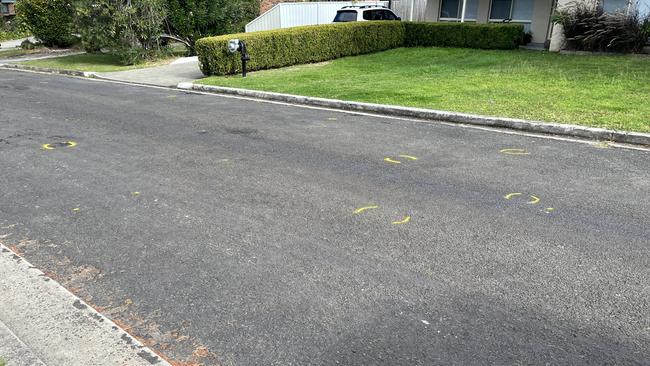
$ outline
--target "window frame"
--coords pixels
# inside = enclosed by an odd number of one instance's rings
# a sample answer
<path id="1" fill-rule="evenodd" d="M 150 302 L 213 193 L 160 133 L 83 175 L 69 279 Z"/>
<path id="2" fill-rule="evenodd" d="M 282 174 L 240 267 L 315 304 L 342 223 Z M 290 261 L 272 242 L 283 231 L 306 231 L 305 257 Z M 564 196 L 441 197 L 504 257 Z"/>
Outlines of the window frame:
<path id="1" fill-rule="evenodd" d="M 504 21 L 505 19 L 492 18 L 492 8 L 493 0 L 491 0 L 490 3 L 489 7 L 488 22 L 493 23 L 500 23 Z M 520 23 L 531 24 L 532 22 L 532 17 L 531 15 L 531 19 L 526 20 L 522 19 L 518 19 L 508 18 L 506 19 L 511 19 L 510 22 L 513 23 Z M 513 13 L 515 2 L 516 0 L 510 0 L 511 4 L 510 5 L 509 15 L 511 18 Z M 538 0 L 533 0 L 533 7 L 535 3 Z"/>
<path id="2" fill-rule="evenodd" d="M 441 14 L 443 3 L 444 0 L 440 0 L 439 4 L 438 17 L 439 21 L 448 22 L 460 22 L 462 17 L 462 8 L 463 0 L 459 0 L 458 9 L 458 15 L 456 18 L 446 17 L 442 17 Z M 465 18 L 465 22 L 476 22 L 478 18 Z M 477 3 L 477 9 L 478 11 L 478 7 L 480 0 L 478 0 Z"/>

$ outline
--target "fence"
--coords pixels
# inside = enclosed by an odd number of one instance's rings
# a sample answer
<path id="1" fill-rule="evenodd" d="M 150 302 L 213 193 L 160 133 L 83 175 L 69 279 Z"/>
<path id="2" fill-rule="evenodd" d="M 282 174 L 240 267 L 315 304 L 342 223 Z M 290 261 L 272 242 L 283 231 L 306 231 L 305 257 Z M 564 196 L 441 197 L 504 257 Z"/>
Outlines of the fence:
<path id="1" fill-rule="evenodd" d="M 425 12 L 427 0 L 393 0 L 391 3 L 391 8 L 397 15 L 401 17 L 403 21 L 425 21 Z"/>
<path id="2" fill-rule="evenodd" d="M 332 23 L 337 11 L 345 6 L 356 5 L 380 5 L 387 6 L 389 1 L 349 2 L 340 2 L 308 2 L 286 3 L 280 3 L 249 23 L 245 27 L 245 31 L 250 32 L 307 25 L 326 24 Z M 400 0 L 403 1 L 416 1 L 426 3 L 426 0 Z M 422 10 L 422 15 L 424 14 L 424 10 Z M 409 19 L 404 17 L 405 21 Z M 400 12 L 398 15 L 402 16 Z"/>

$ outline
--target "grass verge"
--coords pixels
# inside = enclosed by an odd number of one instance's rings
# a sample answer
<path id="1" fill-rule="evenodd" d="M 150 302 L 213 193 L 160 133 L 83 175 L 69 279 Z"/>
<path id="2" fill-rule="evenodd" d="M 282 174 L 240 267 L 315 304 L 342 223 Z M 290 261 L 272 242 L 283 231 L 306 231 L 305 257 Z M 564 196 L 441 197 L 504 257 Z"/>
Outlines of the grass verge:
<path id="1" fill-rule="evenodd" d="M 17 48 L 13 49 L 8 49 L 0 50 L 0 59 L 7 58 L 22 56 L 28 55 L 36 53 L 38 53 L 41 51 L 38 49 L 28 50 L 24 50 L 20 48 Z"/>
<path id="2" fill-rule="evenodd" d="M 68 70 L 102 72 L 122 71 L 150 67 L 167 64 L 175 59 L 173 57 L 126 66 L 120 64 L 117 56 L 109 54 L 77 54 L 45 59 L 21 62 L 21 64 L 39 67 L 64 70 Z"/>
<path id="3" fill-rule="evenodd" d="M 212 77 L 200 80 L 200 84 L 234 87 L 347 100 L 427 108 L 487 115 L 576 124 L 630 131 L 650 132 L 650 57 L 630 55 L 600 56 L 565 55 L 545 52 L 518 50 L 508 51 L 444 48 L 403 48 L 367 55 L 344 58 L 324 63 L 255 72 L 245 79 L 240 76 Z"/>

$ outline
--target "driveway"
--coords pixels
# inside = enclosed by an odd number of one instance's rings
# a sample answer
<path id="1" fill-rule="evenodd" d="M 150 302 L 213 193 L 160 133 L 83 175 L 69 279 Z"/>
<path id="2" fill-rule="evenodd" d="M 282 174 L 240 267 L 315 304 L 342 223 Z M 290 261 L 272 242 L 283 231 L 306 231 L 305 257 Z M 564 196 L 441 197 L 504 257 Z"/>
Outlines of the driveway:
<path id="1" fill-rule="evenodd" d="M 22 42 L 29 39 L 32 42 L 36 42 L 36 40 L 33 36 L 28 38 L 24 38 L 15 40 L 9 40 L 1 41 L 0 44 L 0 49 L 11 49 L 16 48 L 21 46 Z"/>
<path id="2" fill-rule="evenodd" d="M 326 365 L 647 364 L 650 357 L 650 152 L 431 123 L 425 123 L 208 95 L 0 70 L 0 239 L 150 346 L 174 360 L 215 365 Z"/>
<path id="3" fill-rule="evenodd" d="M 170 86 L 174 87 L 180 83 L 193 81 L 204 77 L 198 66 L 198 61 L 197 57 L 186 57 L 177 60 L 168 65 L 133 70 L 103 73 L 97 73 L 100 77 L 113 80 L 152 85 L 169 87 Z"/>

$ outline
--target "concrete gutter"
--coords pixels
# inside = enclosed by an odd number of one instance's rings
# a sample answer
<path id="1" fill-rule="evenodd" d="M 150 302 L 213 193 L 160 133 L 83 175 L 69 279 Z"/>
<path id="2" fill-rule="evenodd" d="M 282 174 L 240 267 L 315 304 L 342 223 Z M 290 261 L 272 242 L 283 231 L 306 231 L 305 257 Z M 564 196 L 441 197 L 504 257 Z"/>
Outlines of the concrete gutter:
<path id="1" fill-rule="evenodd" d="M 202 85 L 191 83 L 181 83 L 176 87 L 182 89 L 231 95 L 289 103 L 376 114 L 414 118 L 433 121 L 442 121 L 463 124 L 503 128 L 529 132 L 581 138 L 595 140 L 650 146 L 650 134 L 636 132 L 620 131 L 574 125 L 552 123 L 500 117 L 494 117 L 418 108 L 337 100 L 243 89 Z"/>
<path id="2" fill-rule="evenodd" d="M 190 90 L 251 98 L 302 105 L 312 106 L 382 115 L 413 118 L 435 122 L 439 121 L 487 127 L 503 128 L 527 132 L 603 141 L 646 146 L 650 146 L 650 134 L 630 131 L 621 131 L 567 124 L 562 124 L 501 117 L 495 117 L 436 110 L 388 105 L 357 102 L 295 95 L 261 91 L 196 84 L 189 82 L 182 82 L 177 85 L 176 89 Z M 159 86 L 153 84 L 128 82 L 105 77 L 93 72 L 85 72 L 66 70 L 60 70 L 13 64 L 0 64 L 0 68 L 14 69 L 100 79 L 142 86 Z"/>
<path id="3" fill-rule="evenodd" d="M 127 332 L 105 317 L 5 246 L 0 243 L 0 338 L 14 345 L 11 353 L 2 355 L 10 365 L 89 366 L 113 366 L 117 365 L 148 366 L 152 365 L 170 366 L 170 364 L 131 336 Z"/>
<path id="4" fill-rule="evenodd" d="M 33 66 L 16 64 L 10 63 L 0 63 L 0 68 L 8 69 L 12 69 L 32 71 L 39 72 L 65 75 L 83 77 L 92 78 L 96 77 L 94 72 L 86 72 L 71 70 L 56 69 L 37 67 Z M 15 62 L 19 62 L 23 60 L 18 60 Z"/>

